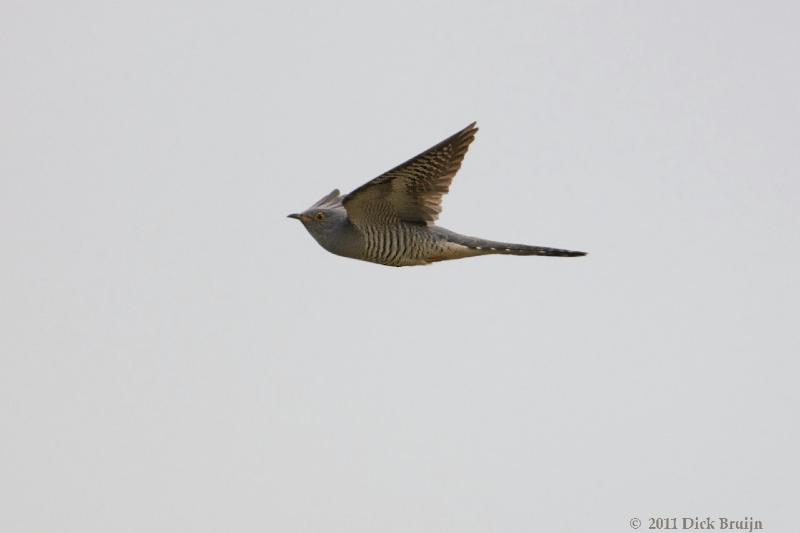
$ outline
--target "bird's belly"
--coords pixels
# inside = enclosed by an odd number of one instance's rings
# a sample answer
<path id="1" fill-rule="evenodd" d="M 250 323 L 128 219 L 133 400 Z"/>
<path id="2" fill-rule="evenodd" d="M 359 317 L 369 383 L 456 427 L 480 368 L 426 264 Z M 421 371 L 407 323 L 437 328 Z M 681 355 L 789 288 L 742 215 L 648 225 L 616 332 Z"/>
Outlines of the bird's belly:
<path id="1" fill-rule="evenodd" d="M 402 223 L 398 225 L 379 227 L 371 226 L 360 228 L 364 236 L 364 259 L 368 261 L 389 266 L 410 266 L 426 264 L 431 262 L 430 258 L 442 252 L 442 241 L 430 233 L 425 226 L 407 225 Z"/>
<path id="2" fill-rule="evenodd" d="M 425 229 L 413 227 L 395 231 L 367 232 L 365 255 L 364 259 L 368 261 L 389 266 L 409 266 L 424 265 L 439 261 L 463 258 L 478 255 L 476 251 L 460 244 L 450 242 L 438 235 L 433 234 Z"/>

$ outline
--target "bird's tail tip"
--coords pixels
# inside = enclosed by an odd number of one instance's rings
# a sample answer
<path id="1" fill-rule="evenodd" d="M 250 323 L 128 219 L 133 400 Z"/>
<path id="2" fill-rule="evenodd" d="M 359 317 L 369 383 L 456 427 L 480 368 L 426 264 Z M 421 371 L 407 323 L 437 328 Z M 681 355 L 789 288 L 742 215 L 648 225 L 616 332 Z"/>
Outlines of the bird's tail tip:
<path id="1" fill-rule="evenodd" d="M 520 245 L 508 245 L 496 248 L 496 253 L 515 255 L 533 255 L 559 257 L 578 257 L 587 255 L 587 252 L 562 249 L 538 246 Z"/>
<path id="2" fill-rule="evenodd" d="M 531 251 L 531 255 L 555 256 L 562 257 L 577 257 L 586 256 L 588 252 L 548 248 L 542 247 L 532 247 L 535 249 Z"/>

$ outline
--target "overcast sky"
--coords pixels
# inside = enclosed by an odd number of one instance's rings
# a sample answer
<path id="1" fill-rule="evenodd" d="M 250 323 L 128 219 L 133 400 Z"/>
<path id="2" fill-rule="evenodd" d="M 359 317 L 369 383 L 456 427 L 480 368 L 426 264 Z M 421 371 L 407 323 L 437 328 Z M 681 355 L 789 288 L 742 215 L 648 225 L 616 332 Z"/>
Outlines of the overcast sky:
<path id="1" fill-rule="evenodd" d="M 794 2 L 667 1 L 539 2 L 188 2 L 7 2 L 0 9 L 0 530 L 8 533 L 209 532 L 351 533 L 585 531 L 627 531 L 632 517 L 753 516 L 771 532 L 796 530 L 800 439 L 797 416 L 800 189 L 800 10 Z M 587 258 L 487 257 L 397 269 L 337 257 L 324 251 L 288 213 L 304 209 L 335 187 L 347 192 L 475 120 L 481 128 L 445 201 L 440 225 L 471 236 L 589 251 Z"/>

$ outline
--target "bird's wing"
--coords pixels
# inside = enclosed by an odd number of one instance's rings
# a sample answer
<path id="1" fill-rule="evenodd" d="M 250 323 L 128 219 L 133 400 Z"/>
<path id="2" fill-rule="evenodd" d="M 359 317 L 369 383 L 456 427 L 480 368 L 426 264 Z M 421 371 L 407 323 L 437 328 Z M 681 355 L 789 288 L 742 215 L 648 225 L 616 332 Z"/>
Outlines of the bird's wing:
<path id="1" fill-rule="evenodd" d="M 307 209 L 310 210 L 317 208 L 334 208 L 341 205 L 341 197 L 340 193 L 338 189 L 334 189 L 333 191 L 319 200 L 314 204 Z"/>
<path id="2" fill-rule="evenodd" d="M 465 154 L 478 129 L 473 121 L 469 126 L 415 157 L 359 187 L 344 197 L 342 201 L 350 219 L 357 225 L 378 218 L 383 220 L 394 219 L 424 224 L 432 224 L 441 212 L 441 199 L 448 192 L 451 181 L 460 167 Z"/>

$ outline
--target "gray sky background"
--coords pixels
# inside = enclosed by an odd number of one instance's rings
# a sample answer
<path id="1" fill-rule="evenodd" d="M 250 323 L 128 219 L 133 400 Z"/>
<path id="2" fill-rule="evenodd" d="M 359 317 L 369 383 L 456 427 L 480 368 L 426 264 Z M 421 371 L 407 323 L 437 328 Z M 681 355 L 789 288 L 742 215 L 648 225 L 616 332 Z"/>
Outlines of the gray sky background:
<path id="1" fill-rule="evenodd" d="M 0 291 L 0 532 L 419 532 L 628 531 L 633 516 L 754 516 L 772 532 L 796 531 L 800 440 L 797 423 L 800 161 L 799 7 L 793 2 L 318 2 L 5 2 L 0 6 Z M 442 226 L 481 237 L 590 251 L 583 259 L 490 257 L 399 270 L 340 258 L 324 252 L 288 213 L 304 209 L 336 186 L 346 192 L 474 121 L 482 128 L 443 206 Z"/>

